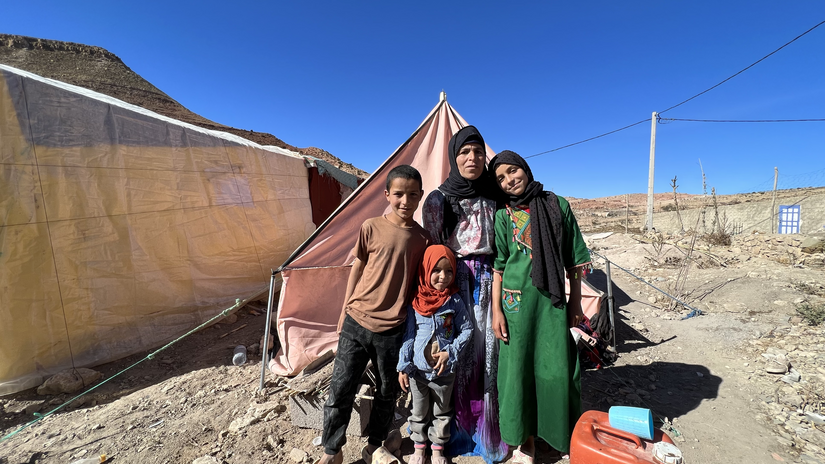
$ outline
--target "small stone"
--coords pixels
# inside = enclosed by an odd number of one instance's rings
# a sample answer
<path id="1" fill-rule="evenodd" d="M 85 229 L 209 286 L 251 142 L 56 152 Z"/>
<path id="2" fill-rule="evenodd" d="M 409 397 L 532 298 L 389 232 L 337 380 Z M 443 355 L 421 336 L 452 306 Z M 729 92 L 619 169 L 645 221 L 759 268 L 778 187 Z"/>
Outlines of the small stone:
<path id="1" fill-rule="evenodd" d="M 801 407 L 805 400 L 799 395 L 795 394 L 781 396 L 780 401 L 781 403 L 792 407 L 797 408 Z"/>
<path id="2" fill-rule="evenodd" d="M 37 402 L 27 405 L 25 408 L 25 412 L 27 415 L 31 415 L 41 410 L 41 409 L 44 404 L 44 402 Z"/>
<path id="3" fill-rule="evenodd" d="M 243 417 L 233 420 L 228 427 L 228 431 L 232 433 L 239 433 L 243 429 L 257 422 L 261 419 L 248 415 L 243 416 Z"/>
<path id="4" fill-rule="evenodd" d="M 786 383 L 791 384 L 797 383 L 801 380 L 801 376 L 799 372 L 792 368 L 790 372 L 782 377 L 781 380 Z"/>
<path id="5" fill-rule="evenodd" d="M 316 436 L 312 441 L 313 446 L 320 446 L 322 443 L 322 437 L 320 436 Z"/>
<path id="6" fill-rule="evenodd" d="M 47 395 L 63 393 L 73 393 L 78 391 L 93 384 L 103 377 L 103 373 L 86 368 L 79 368 L 75 369 L 67 369 L 51 377 L 36 390 L 39 395 Z"/>
<path id="7" fill-rule="evenodd" d="M 302 450 L 297 448 L 293 448 L 289 454 L 290 459 L 294 462 L 299 463 L 303 462 L 309 456 L 306 452 Z"/>
<path id="8" fill-rule="evenodd" d="M 279 443 L 278 439 L 271 435 L 268 435 L 266 439 L 266 443 L 267 447 L 271 450 L 273 450 L 279 447 L 280 443 Z M 313 439 L 313 443 L 314 445 L 314 441 Z"/>
<path id="9" fill-rule="evenodd" d="M 216 458 L 213 456 L 207 455 L 198 458 L 192 461 L 192 464 L 219 464 L 220 461 Z"/>

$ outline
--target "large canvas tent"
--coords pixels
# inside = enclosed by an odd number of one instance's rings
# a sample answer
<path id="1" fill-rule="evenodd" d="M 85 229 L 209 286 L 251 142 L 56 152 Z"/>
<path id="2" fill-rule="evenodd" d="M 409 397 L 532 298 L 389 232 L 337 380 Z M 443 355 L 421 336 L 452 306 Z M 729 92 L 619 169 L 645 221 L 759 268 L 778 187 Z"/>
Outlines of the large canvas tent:
<path id="1" fill-rule="evenodd" d="M 323 218 L 323 211 L 357 185 L 355 179 L 316 159 L 308 168 L 300 155 L 277 147 L 263 147 L 233 135 L 195 127 L 91 91 L 0 65 L 0 395 L 39 385 L 45 377 L 65 368 L 95 365 L 159 346 L 200 324 L 239 299 L 264 292 L 272 270 L 314 231 L 313 215 Z M 310 183 L 325 202 L 311 203 Z"/>
<path id="2" fill-rule="evenodd" d="M 386 174 L 395 166 L 406 164 L 413 166 L 422 174 L 425 196 L 439 186 L 449 174 L 448 143 L 453 134 L 468 124 L 446 100 L 443 92 L 440 101 L 409 139 L 400 146 L 289 258 L 280 268 L 283 281 L 280 294 L 277 322 L 277 331 L 281 344 L 281 351 L 269 363 L 270 371 L 282 375 L 295 375 L 323 354 L 336 348 L 338 338 L 336 330 L 345 294 L 347 280 L 354 257 L 351 252 L 362 224 L 366 219 L 391 212 L 384 195 Z M 601 293 L 588 285 L 582 285 L 583 309 L 595 313 L 601 303 Z M 487 145 L 487 155 L 490 160 L 495 153 Z M 421 223 L 420 207 L 414 217 Z"/>

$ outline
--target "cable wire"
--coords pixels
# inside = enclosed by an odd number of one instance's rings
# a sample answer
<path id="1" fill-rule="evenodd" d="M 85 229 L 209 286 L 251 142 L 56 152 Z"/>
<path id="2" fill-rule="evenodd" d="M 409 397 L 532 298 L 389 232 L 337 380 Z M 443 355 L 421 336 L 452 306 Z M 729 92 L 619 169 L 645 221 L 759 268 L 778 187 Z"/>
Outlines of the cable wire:
<path id="1" fill-rule="evenodd" d="M 683 101 L 657 113 L 661 114 L 684 104 L 716 88 L 754 66 L 809 33 L 823 24 L 825 24 L 825 19 L 809 29 L 760 59 L 736 73 L 713 86 Z M 525 157 L 525 159 L 534 157 L 554 152 L 600 138 L 635 126 L 650 120 L 646 118 L 642 120 L 609 132 L 593 137 L 546 151 Z"/>
<path id="2" fill-rule="evenodd" d="M 792 43 L 809 33 L 823 24 L 825 24 L 825 20 L 824 20 L 809 29 L 770 53 L 761 58 L 750 65 L 713 86 L 685 100 L 662 111 L 657 112 L 660 114 L 669 111 L 690 101 L 702 95 L 732 79 L 747 70 L 771 56 Z"/>
<path id="3" fill-rule="evenodd" d="M 700 119 L 665 118 L 657 117 L 657 122 L 661 123 L 675 121 L 698 122 L 725 123 L 766 123 L 789 122 L 825 122 L 825 118 L 819 119 L 776 119 L 768 120 L 770 119 L 762 120 L 722 120 Z"/>
<path id="4" fill-rule="evenodd" d="M 570 147 L 593 140 L 627 129 L 635 126 L 649 121 L 649 119 L 644 119 L 637 122 L 609 132 L 577 142 L 543 152 L 525 157 L 526 159 L 557 151 L 566 148 Z"/>

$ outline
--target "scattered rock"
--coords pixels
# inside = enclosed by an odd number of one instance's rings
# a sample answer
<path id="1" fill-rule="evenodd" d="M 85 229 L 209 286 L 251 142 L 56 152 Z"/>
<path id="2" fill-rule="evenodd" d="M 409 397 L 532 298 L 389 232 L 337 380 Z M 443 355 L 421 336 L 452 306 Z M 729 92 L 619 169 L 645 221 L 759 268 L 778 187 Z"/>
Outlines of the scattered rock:
<path id="1" fill-rule="evenodd" d="M 236 434 L 245 428 L 260 421 L 259 418 L 254 417 L 250 415 L 244 415 L 243 417 L 233 420 L 228 427 L 228 432 Z"/>
<path id="2" fill-rule="evenodd" d="M 40 401 L 42 402 L 37 402 L 27 405 L 25 409 L 25 413 L 28 415 L 31 415 L 35 413 L 40 411 L 45 403 L 45 402 Z"/>
<path id="3" fill-rule="evenodd" d="M 44 382 L 44 384 L 37 388 L 38 395 L 48 395 L 64 393 L 73 393 L 92 386 L 96 382 L 102 378 L 102 373 L 91 369 L 82 368 L 76 369 L 68 369 L 59 373 L 54 375 Z"/>
<path id="4" fill-rule="evenodd" d="M 192 464 L 220 464 L 220 461 L 216 458 L 213 456 L 207 455 L 196 459 L 192 461 Z"/>
<path id="5" fill-rule="evenodd" d="M 780 397 L 780 403 L 790 406 L 795 409 L 801 407 L 804 402 L 804 400 L 800 395 L 796 394 L 791 394 Z"/>
<path id="6" fill-rule="evenodd" d="M 304 462 L 308 456 L 306 452 L 302 450 L 297 448 L 293 448 L 289 454 L 290 459 L 294 462 L 299 463 Z"/>
<path id="7" fill-rule="evenodd" d="M 277 439 L 272 435 L 267 435 L 265 442 L 265 447 L 271 451 L 277 449 L 279 445 L 279 443 Z"/>
<path id="8" fill-rule="evenodd" d="M 781 378 L 781 380 L 789 384 L 793 384 L 799 382 L 801 379 L 801 374 L 793 368 L 791 368 L 789 373 L 785 375 Z"/>

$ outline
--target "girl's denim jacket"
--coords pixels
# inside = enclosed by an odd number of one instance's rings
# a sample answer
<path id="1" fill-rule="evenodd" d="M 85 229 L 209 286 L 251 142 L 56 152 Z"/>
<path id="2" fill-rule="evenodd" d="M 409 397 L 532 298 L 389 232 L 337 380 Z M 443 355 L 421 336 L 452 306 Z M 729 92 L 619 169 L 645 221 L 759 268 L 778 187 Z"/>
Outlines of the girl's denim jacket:
<path id="1" fill-rule="evenodd" d="M 436 371 L 429 365 L 424 355 L 425 349 L 434 336 L 438 343 L 439 351 L 448 351 L 449 357 L 446 368 L 442 375 L 454 373 L 454 367 L 458 359 L 458 355 L 471 339 L 473 330 L 466 305 L 460 295 L 456 293 L 450 297 L 440 309 L 431 316 L 421 316 L 409 305 L 404 340 L 399 355 L 397 370 L 412 375 L 416 373 L 430 381 L 439 376 Z"/>

